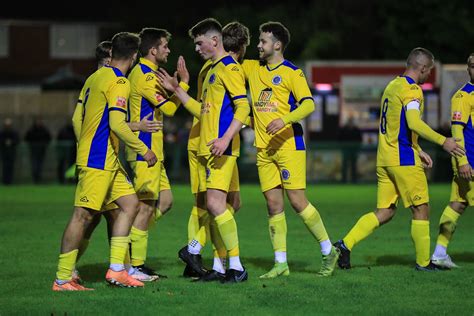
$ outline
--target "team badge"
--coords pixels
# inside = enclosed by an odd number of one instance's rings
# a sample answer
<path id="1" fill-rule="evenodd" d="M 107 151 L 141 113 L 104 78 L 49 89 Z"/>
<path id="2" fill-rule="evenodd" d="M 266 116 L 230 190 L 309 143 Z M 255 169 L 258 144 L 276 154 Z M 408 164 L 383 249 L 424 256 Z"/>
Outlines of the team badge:
<path id="1" fill-rule="evenodd" d="M 272 78 L 272 82 L 274 85 L 278 85 L 281 84 L 282 80 L 282 77 L 279 75 L 277 75 Z"/>
<path id="2" fill-rule="evenodd" d="M 283 169 L 281 172 L 282 178 L 284 180 L 288 180 L 290 177 L 290 173 L 287 169 Z"/>
<path id="3" fill-rule="evenodd" d="M 117 97 L 117 100 L 115 105 L 118 107 L 126 109 L 127 106 L 127 102 L 125 97 L 119 97 L 121 96 Z"/>
<path id="4" fill-rule="evenodd" d="M 455 111 L 454 113 L 453 111 L 452 120 L 461 120 L 462 118 L 462 113 L 457 111 Z"/>
<path id="5" fill-rule="evenodd" d="M 207 180 L 210 176 L 211 171 L 210 170 L 209 168 L 206 168 L 206 178 Z"/>
<path id="6" fill-rule="evenodd" d="M 215 82 L 216 78 L 215 74 L 212 74 L 209 79 L 209 83 L 212 84 Z"/>

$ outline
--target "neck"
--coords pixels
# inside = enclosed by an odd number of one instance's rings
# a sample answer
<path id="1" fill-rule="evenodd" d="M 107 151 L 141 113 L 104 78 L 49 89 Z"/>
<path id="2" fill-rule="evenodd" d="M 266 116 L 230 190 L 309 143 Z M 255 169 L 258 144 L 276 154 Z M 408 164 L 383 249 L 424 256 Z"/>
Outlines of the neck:
<path id="1" fill-rule="evenodd" d="M 158 66 L 159 64 L 153 56 L 146 56 L 143 58 Z"/>
<path id="2" fill-rule="evenodd" d="M 126 74 L 130 67 L 129 61 L 121 60 L 113 60 L 110 62 L 110 66 L 119 69 L 122 73 L 124 75 Z"/>
<path id="3" fill-rule="evenodd" d="M 416 83 L 417 85 L 419 82 L 419 74 L 416 72 L 410 69 L 407 69 L 404 73 L 404 74 L 402 75 L 407 76 L 413 79 Z"/>
<path id="4" fill-rule="evenodd" d="M 279 54 L 276 54 L 271 56 L 266 60 L 267 64 L 278 64 L 284 61 L 284 59 L 283 55 Z"/>
<path id="5" fill-rule="evenodd" d="M 219 47 L 219 48 L 216 49 L 216 52 L 213 57 L 211 57 L 212 62 L 216 62 L 217 61 L 225 55 L 228 53 L 224 50 L 225 49 Z"/>

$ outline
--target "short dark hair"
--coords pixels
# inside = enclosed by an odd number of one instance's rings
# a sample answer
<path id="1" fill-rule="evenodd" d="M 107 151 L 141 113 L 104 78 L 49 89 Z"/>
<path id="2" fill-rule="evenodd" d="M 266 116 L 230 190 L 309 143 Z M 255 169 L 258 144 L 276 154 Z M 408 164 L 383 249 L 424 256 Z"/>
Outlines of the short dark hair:
<path id="1" fill-rule="evenodd" d="M 201 35 L 203 35 L 210 31 L 215 31 L 222 34 L 222 25 L 216 19 L 212 18 L 207 18 L 199 22 L 190 29 L 188 33 L 190 37 L 194 39 L 195 38 Z"/>
<path id="2" fill-rule="evenodd" d="M 469 60 L 472 58 L 474 58 L 474 53 L 472 53 L 468 56 L 467 60 L 467 64 L 469 64 Z"/>
<path id="3" fill-rule="evenodd" d="M 234 21 L 229 23 L 223 27 L 222 32 L 224 49 L 229 52 L 238 52 L 244 46 L 249 46 L 250 40 L 249 29 L 245 26 L 239 22 Z"/>
<path id="4" fill-rule="evenodd" d="M 102 63 L 105 58 L 110 58 L 111 56 L 112 42 L 110 41 L 101 41 L 96 48 L 95 53 L 96 60 L 98 63 Z"/>
<path id="5" fill-rule="evenodd" d="M 260 25 L 259 30 L 261 32 L 272 33 L 275 38 L 282 43 L 282 51 L 284 51 L 290 42 L 290 34 L 289 30 L 282 24 L 283 23 L 270 21 Z"/>
<path id="6" fill-rule="evenodd" d="M 140 39 L 138 35 L 134 33 L 126 32 L 119 32 L 113 36 L 112 41 L 112 59 L 116 59 L 118 60 L 131 58 L 134 54 L 138 52 L 139 45 L 140 43 Z"/>
<path id="7" fill-rule="evenodd" d="M 140 31 L 139 36 L 141 40 L 139 48 L 140 54 L 142 56 L 146 56 L 151 48 L 157 46 L 161 44 L 161 39 L 164 38 L 168 41 L 171 39 L 171 35 L 168 31 L 164 29 L 152 28 L 144 28 Z"/>
<path id="8" fill-rule="evenodd" d="M 420 57 L 424 57 L 434 62 L 434 55 L 427 49 L 421 47 L 417 47 L 412 50 L 409 54 L 406 62 L 407 66 L 408 67 L 416 69 L 420 66 L 419 59 Z"/>

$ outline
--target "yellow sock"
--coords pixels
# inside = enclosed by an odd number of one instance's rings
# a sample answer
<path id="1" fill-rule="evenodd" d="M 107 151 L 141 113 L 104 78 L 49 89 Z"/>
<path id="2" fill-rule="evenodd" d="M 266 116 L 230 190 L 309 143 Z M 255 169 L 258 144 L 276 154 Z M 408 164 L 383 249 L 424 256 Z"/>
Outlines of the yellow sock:
<path id="1" fill-rule="evenodd" d="M 125 260 L 126 254 L 129 248 L 129 243 L 130 239 L 129 236 L 115 236 L 117 237 L 112 237 L 110 241 L 110 264 L 121 264 L 123 265 Z"/>
<path id="2" fill-rule="evenodd" d="M 204 243 L 200 244 L 204 247 L 205 243 L 209 240 L 211 240 L 210 233 L 210 223 L 212 219 L 212 216 L 210 216 L 209 212 L 205 209 L 198 208 L 198 212 L 200 229 L 199 233 L 203 233 L 205 235 L 201 235 L 201 241 Z"/>
<path id="3" fill-rule="evenodd" d="M 57 268 L 56 278 L 59 280 L 71 280 L 72 278 L 72 272 L 75 266 L 78 252 L 78 248 L 67 253 L 63 253 L 59 255 L 58 270 Z"/>
<path id="4" fill-rule="evenodd" d="M 130 249 L 131 246 L 130 243 L 125 254 L 124 263 L 126 265 L 131 265 Z"/>
<path id="5" fill-rule="evenodd" d="M 301 212 L 299 214 L 303 220 L 308 229 L 317 240 L 319 242 L 321 242 L 329 239 L 329 238 L 320 215 L 316 208 L 310 203 L 309 203 L 307 207 Z"/>
<path id="6" fill-rule="evenodd" d="M 228 252 L 229 257 L 234 257 L 239 256 L 239 245 L 237 227 L 235 220 L 233 216 L 230 211 L 226 209 L 225 212 L 220 215 L 215 217 L 215 220 L 222 239 L 226 249 Z"/>
<path id="7" fill-rule="evenodd" d="M 79 246 L 78 251 L 78 253 L 76 261 L 80 261 L 79 260 L 85 252 L 88 247 L 89 243 L 89 240 L 87 239 L 82 239 Z"/>
<path id="8" fill-rule="evenodd" d="M 374 212 L 370 212 L 362 216 L 349 232 L 343 239 L 345 246 L 350 250 L 359 242 L 364 239 L 372 233 L 375 229 L 379 227 L 379 222 Z"/>
<path id="9" fill-rule="evenodd" d="M 438 244 L 447 248 L 451 238 L 456 228 L 456 224 L 461 214 L 458 213 L 448 205 L 444 210 L 439 223 L 439 234 L 437 240 L 437 244 Z"/>
<path id="10" fill-rule="evenodd" d="M 283 212 L 276 215 L 269 217 L 269 230 L 271 241 L 273 246 L 274 252 L 287 252 L 286 236 L 287 238 L 287 227 L 285 213 Z"/>
<path id="11" fill-rule="evenodd" d="M 155 215 L 155 222 L 159 222 L 157 221 L 162 218 L 163 215 L 160 209 L 158 208 L 156 208 Z"/>
<path id="12" fill-rule="evenodd" d="M 429 220 L 412 220 L 411 231 L 412 238 L 415 246 L 416 256 L 416 262 L 419 266 L 423 266 L 423 267 L 428 265 L 430 261 L 430 245 L 429 224 Z"/>
<path id="13" fill-rule="evenodd" d="M 213 249 L 213 253 L 215 258 L 226 258 L 227 256 L 227 250 L 223 240 L 219 231 L 219 229 L 215 219 L 211 221 L 209 225 L 210 233 Z"/>
<path id="14" fill-rule="evenodd" d="M 136 266 L 143 265 L 146 259 L 147 252 L 148 236 L 148 231 L 141 230 L 136 228 L 137 227 L 132 226 L 130 234 L 131 248 L 131 265 Z"/>
<path id="15" fill-rule="evenodd" d="M 188 222 L 188 243 L 193 239 L 200 229 L 199 218 L 198 210 L 197 206 L 193 206 Z"/>
<path id="16" fill-rule="evenodd" d="M 228 203 L 226 203 L 226 206 L 227 208 L 231 213 L 233 216 L 235 213 L 235 211 L 233 207 Z"/>

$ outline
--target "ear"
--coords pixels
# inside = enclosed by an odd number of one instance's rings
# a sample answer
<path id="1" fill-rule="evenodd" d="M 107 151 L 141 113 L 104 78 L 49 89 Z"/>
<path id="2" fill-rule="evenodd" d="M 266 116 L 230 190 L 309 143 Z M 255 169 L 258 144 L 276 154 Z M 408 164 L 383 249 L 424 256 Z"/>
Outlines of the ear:
<path id="1" fill-rule="evenodd" d="M 216 36 L 212 36 L 211 38 L 213 42 L 213 46 L 216 47 L 218 46 L 218 37 Z"/>
<path id="2" fill-rule="evenodd" d="M 280 51 L 282 50 L 282 45 L 281 41 L 276 41 L 274 44 L 274 49 Z"/>

